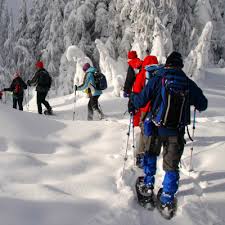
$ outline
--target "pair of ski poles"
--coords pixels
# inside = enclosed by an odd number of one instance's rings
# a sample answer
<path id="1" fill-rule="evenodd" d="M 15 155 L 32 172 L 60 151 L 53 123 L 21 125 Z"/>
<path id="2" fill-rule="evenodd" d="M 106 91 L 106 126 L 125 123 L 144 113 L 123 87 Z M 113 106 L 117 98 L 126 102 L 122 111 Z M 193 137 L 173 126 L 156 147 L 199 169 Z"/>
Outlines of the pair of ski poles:
<path id="1" fill-rule="evenodd" d="M 135 167 L 135 160 L 136 162 L 135 155 L 135 140 L 134 136 L 135 138 L 134 129 L 134 115 L 132 114 L 130 114 L 130 119 L 128 128 L 127 137 L 126 147 L 124 159 L 124 163 L 122 173 L 122 178 L 124 175 L 126 164 L 126 162 L 128 158 L 128 150 L 130 137 L 131 131 L 131 124 L 132 126 L 132 148 L 133 150 L 134 164 Z"/>
<path id="2" fill-rule="evenodd" d="M 128 128 L 127 136 L 126 151 L 125 149 L 124 163 L 122 173 L 122 178 L 124 175 L 125 169 L 127 158 L 128 160 L 128 152 L 129 142 L 131 130 L 131 124 L 133 124 L 133 142 L 132 146 L 134 155 L 134 166 L 135 164 L 135 152 L 134 135 L 134 126 L 133 119 L 134 117 L 131 113 L 130 116 L 130 120 Z M 190 172 L 194 171 L 193 164 L 193 159 L 194 141 L 196 125 L 196 109 L 194 109 L 193 122 L 192 132 L 192 136 L 191 138 L 192 144 L 190 150 L 190 157 L 189 168 L 189 172 Z"/>

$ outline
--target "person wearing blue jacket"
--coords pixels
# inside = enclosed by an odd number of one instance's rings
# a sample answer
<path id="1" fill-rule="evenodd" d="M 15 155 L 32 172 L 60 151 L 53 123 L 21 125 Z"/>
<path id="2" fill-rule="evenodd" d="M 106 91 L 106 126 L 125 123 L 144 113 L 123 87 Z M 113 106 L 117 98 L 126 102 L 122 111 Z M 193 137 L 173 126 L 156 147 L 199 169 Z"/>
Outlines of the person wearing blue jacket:
<path id="1" fill-rule="evenodd" d="M 184 111 L 181 121 L 181 126 L 179 128 L 173 128 L 160 125 L 154 124 L 152 119 L 151 128 L 153 131 L 152 137 L 150 137 L 151 142 L 146 150 L 144 161 L 144 169 L 145 175 L 144 180 L 145 190 L 151 190 L 153 192 L 156 171 L 157 159 L 160 153 L 162 146 L 163 148 L 163 169 L 165 170 L 165 174 L 161 189 L 158 194 L 161 210 L 166 208 L 170 210 L 174 205 L 175 199 L 175 194 L 178 190 L 179 176 L 179 165 L 181 157 L 183 153 L 185 141 L 184 139 L 185 125 L 190 124 L 190 106 L 194 106 L 199 111 L 203 111 L 207 109 L 208 102 L 202 91 L 195 82 L 188 78 L 182 70 L 183 66 L 183 62 L 181 54 L 177 52 L 173 52 L 167 58 L 165 66 L 158 70 L 156 75 L 151 78 L 148 83 L 140 94 L 131 94 L 128 106 L 128 111 L 134 114 L 136 110 L 146 105 L 150 100 L 154 108 L 154 103 L 156 102 L 157 96 L 162 95 L 162 77 L 168 72 L 175 75 L 180 79 L 184 78 L 187 82 L 188 92 L 188 99 L 185 103 Z M 158 76 L 157 74 L 161 74 L 163 76 Z"/>
<path id="2" fill-rule="evenodd" d="M 89 63 L 85 63 L 83 67 L 83 71 L 85 72 L 85 75 L 83 84 L 79 86 L 75 85 L 75 91 L 82 91 L 86 90 L 88 91 L 88 95 L 90 99 L 88 103 L 88 120 L 93 120 L 93 115 L 95 110 L 98 113 L 99 117 L 100 120 L 104 118 L 104 116 L 103 112 L 99 109 L 99 105 L 98 100 L 100 96 L 102 93 L 102 91 L 97 89 L 96 88 L 95 82 L 94 75 L 97 70 L 96 68 L 92 67 L 91 66 Z"/>

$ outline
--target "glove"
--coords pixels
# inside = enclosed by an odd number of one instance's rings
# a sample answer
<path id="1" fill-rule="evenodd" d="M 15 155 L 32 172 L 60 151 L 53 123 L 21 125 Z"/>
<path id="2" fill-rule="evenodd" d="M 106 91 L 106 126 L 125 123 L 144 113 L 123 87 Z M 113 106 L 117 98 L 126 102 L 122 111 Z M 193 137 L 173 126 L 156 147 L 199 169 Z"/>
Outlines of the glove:
<path id="1" fill-rule="evenodd" d="M 76 92 L 78 88 L 78 86 L 76 85 L 74 86 L 75 92 Z"/>
<path id="2" fill-rule="evenodd" d="M 128 112 L 132 115 L 134 115 L 136 112 L 136 110 L 131 100 L 132 99 L 129 99 L 128 104 Z"/>
<path id="3" fill-rule="evenodd" d="M 128 98 L 130 95 L 128 93 L 124 92 L 123 91 L 123 96 L 124 98 Z"/>
<path id="4" fill-rule="evenodd" d="M 30 82 L 32 81 L 28 80 L 27 83 L 28 86 L 31 86 L 31 83 Z"/>

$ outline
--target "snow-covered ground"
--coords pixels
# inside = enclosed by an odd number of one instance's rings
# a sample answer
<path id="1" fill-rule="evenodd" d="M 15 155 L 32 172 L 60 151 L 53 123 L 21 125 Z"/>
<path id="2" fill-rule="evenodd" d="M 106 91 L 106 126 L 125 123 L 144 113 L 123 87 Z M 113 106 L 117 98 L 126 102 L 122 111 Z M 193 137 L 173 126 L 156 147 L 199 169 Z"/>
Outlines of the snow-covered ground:
<path id="1" fill-rule="evenodd" d="M 74 95 L 51 99 L 50 102 L 54 109 L 56 116 L 47 117 L 36 114 L 36 106 L 34 98 L 29 103 L 29 112 L 22 112 L 16 111 L 3 104 L 0 105 L 0 206 L 0 225 L 121 225 L 162 225 L 166 224 L 185 225 L 225 225 L 225 219 L 224 211 L 225 205 L 225 115 L 225 69 L 211 69 L 206 72 L 205 80 L 200 84 L 209 99 L 209 106 L 208 111 L 197 115 L 196 135 L 194 147 L 194 172 L 189 174 L 188 170 L 191 142 L 188 140 L 182 162 L 180 189 L 178 194 L 179 208 L 176 216 L 171 221 L 167 221 L 160 217 L 157 211 L 149 212 L 139 206 L 136 202 L 133 186 L 137 175 L 141 174 L 140 170 L 133 167 L 133 155 L 131 146 L 128 153 L 129 158 L 126 164 L 126 169 L 123 177 L 121 177 L 125 150 L 129 117 L 125 115 L 127 99 L 112 97 L 109 91 L 100 98 L 100 102 L 107 119 L 103 121 L 86 121 L 88 99 L 78 95 L 75 110 L 75 121 L 72 121 L 74 101 Z M 156 192 L 160 186 L 163 172 L 160 168 L 157 175 Z"/>

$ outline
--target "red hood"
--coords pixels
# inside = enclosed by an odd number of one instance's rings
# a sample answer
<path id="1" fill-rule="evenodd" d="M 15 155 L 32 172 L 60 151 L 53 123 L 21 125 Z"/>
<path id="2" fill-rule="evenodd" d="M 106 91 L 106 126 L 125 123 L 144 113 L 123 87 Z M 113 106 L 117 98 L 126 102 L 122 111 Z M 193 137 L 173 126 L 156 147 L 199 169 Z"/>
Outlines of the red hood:
<path id="1" fill-rule="evenodd" d="M 130 66 L 134 69 L 140 68 L 142 65 L 143 61 L 138 58 L 134 58 L 136 59 L 133 59 L 128 62 L 129 66 Z"/>
<path id="2" fill-rule="evenodd" d="M 143 62 L 142 66 L 144 67 L 148 65 L 158 64 L 158 61 L 156 56 L 150 55 L 148 56 L 146 56 Z"/>

